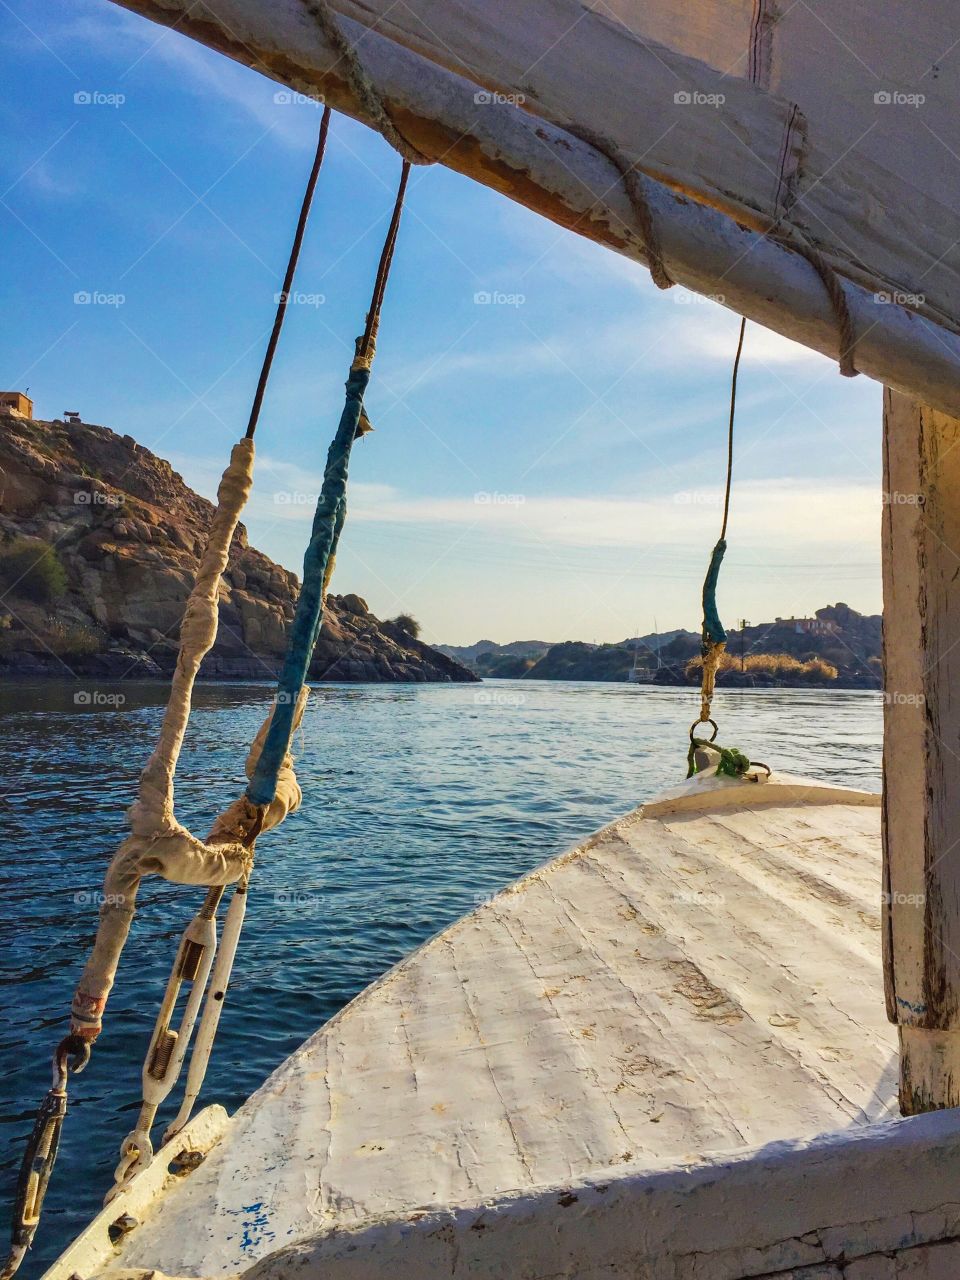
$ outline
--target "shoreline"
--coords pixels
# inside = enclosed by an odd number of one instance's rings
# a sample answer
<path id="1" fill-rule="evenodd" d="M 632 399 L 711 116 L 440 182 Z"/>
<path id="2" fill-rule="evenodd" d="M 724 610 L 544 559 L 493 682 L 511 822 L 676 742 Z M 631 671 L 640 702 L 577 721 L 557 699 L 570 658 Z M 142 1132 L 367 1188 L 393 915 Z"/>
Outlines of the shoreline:
<path id="1" fill-rule="evenodd" d="M 67 655 L 62 659 L 51 657 L 41 664 L 0 664 L 0 684 L 15 685 L 51 681 L 71 682 L 92 679 L 121 683 L 169 683 L 174 667 L 162 667 L 153 662 L 120 655 L 84 655 L 73 660 Z M 472 679 L 456 679 L 442 674 L 372 680 L 339 672 L 330 676 L 310 675 L 308 685 L 325 683 L 355 685 L 428 684 L 467 685 L 471 684 L 544 685 L 582 684 L 633 688 L 697 690 L 699 684 L 680 677 L 642 680 L 539 677 L 476 676 Z M 823 691 L 853 691 L 882 693 L 882 687 L 874 681 L 840 676 L 834 680 L 788 680 L 747 676 L 743 678 L 717 680 L 716 691 L 800 689 Z M 234 682 L 273 684 L 279 678 L 280 664 L 274 669 L 264 660 L 243 660 L 238 663 L 222 662 L 215 664 L 216 669 L 198 673 L 197 682 L 214 685 Z"/>

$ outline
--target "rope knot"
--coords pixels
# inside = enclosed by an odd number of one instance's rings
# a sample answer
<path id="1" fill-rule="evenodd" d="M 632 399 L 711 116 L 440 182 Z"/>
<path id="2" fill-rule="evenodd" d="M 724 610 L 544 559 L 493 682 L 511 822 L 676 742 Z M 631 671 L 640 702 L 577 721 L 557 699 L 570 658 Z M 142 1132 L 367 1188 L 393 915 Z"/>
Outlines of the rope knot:
<path id="1" fill-rule="evenodd" d="M 347 81 L 361 111 L 374 123 L 388 143 L 409 163 L 415 165 L 431 165 L 437 162 L 422 152 L 400 132 L 387 109 L 380 93 L 362 64 L 357 52 L 357 46 L 347 39 L 326 0 L 304 0 L 305 8 L 318 24 L 324 36 L 343 62 Z"/>

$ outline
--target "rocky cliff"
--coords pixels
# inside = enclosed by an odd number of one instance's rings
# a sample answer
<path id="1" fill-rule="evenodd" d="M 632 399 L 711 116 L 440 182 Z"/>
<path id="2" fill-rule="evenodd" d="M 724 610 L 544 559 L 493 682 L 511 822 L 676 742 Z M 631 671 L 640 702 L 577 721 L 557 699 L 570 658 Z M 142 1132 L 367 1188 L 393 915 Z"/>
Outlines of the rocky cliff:
<path id="1" fill-rule="evenodd" d="M 4 413 L 0 417 L 0 671 L 10 675 L 96 674 L 110 677 L 167 675 L 175 664 L 179 625 L 214 507 L 192 491 L 169 464 L 132 440 L 99 426 L 35 421 Z M 219 639 L 200 670 L 203 677 L 268 679 L 278 672 L 299 586 L 297 577 L 250 546 L 242 524 L 235 535 L 221 593 Z M 330 596 L 310 678 L 355 681 L 468 681 L 477 678 L 456 661 L 422 643 L 394 624 L 378 621 L 357 595 Z"/>

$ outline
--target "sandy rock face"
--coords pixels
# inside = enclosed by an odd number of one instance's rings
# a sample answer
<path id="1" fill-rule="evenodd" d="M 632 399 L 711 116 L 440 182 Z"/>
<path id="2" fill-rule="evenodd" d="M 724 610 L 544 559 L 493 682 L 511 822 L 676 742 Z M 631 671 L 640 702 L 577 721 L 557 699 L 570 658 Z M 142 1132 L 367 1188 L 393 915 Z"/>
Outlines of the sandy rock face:
<path id="1" fill-rule="evenodd" d="M 53 548 L 60 583 L 49 596 L 30 579 L 3 582 L 0 598 L 0 673 L 32 675 L 101 674 L 111 676 L 166 674 L 174 667 L 181 620 L 214 506 L 191 490 L 169 464 L 132 440 L 99 426 L 25 420 L 13 415 L 0 415 L 0 556 L 23 539 Z M 242 524 L 234 539 L 221 593 L 219 636 L 200 674 L 220 678 L 271 678 L 279 670 L 299 588 L 298 578 L 250 546 Z M 354 595 L 330 597 L 311 675 L 314 679 L 451 681 L 475 679 L 462 665 L 371 615 L 364 600 Z"/>

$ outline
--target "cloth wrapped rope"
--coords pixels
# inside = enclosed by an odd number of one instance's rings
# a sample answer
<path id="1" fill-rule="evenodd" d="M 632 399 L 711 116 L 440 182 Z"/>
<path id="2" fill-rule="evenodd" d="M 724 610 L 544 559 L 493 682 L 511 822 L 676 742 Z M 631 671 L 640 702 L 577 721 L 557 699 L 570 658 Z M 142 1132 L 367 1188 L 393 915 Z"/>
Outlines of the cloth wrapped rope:
<path id="1" fill-rule="evenodd" d="M 216 640 L 219 588 L 240 514 L 251 489 L 254 458 L 253 440 L 245 438 L 236 444 L 218 490 L 218 504 L 183 619 L 178 659 L 158 744 L 141 776 L 137 799 L 127 814 L 132 832 L 116 852 L 106 875 L 97 938 L 72 1003 L 72 1030 L 91 1042 L 100 1033 L 103 1013 L 135 911 L 136 897 L 142 877 L 153 873 L 175 883 L 221 887 L 246 877 L 252 862 L 252 839 L 261 831 L 277 826 L 302 800 L 288 749 L 278 762 L 276 791 L 267 806 L 256 806 L 244 794 L 218 817 L 206 841 L 199 840 L 177 820 L 174 810 L 174 776 L 189 717 L 194 684 L 201 662 Z M 276 706 L 253 741 L 246 763 L 247 778 L 253 777 Z M 307 692 L 304 687 L 290 705 L 291 733 L 302 718 Z"/>
<path id="2" fill-rule="evenodd" d="M 720 569 L 727 545 L 722 537 L 714 547 L 703 586 L 702 596 L 703 616 L 701 652 L 702 656 L 702 673 L 700 722 L 709 722 L 717 673 L 722 655 L 726 647 L 727 636 L 720 619 L 716 599 L 716 591 Z"/>
<path id="3" fill-rule="evenodd" d="M 369 381 L 373 353 L 371 349 L 355 358 L 346 386 L 346 399 L 336 434 L 328 452 L 323 482 L 314 517 L 310 541 L 305 553 L 302 585 L 291 630 L 289 645 L 279 682 L 276 711 L 265 738 L 263 749 L 247 790 L 248 800 L 255 805 L 271 805 L 277 793 L 279 768 L 286 754 L 292 732 L 294 709 L 303 688 L 323 618 L 325 596 L 346 512 L 346 494 L 349 460 L 362 409 L 363 395 Z"/>
<path id="4" fill-rule="evenodd" d="M 218 489 L 218 502 L 194 584 L 187 602 L 180 632 L 179 653 L 158 743 L 141 775 L 138 796 L 128 815 L 132 832 L 139 835 L 158 835 L 178 829 L 174 813 L 174 776 L 190 713 L 193 687 L 201 662 L 212 647 L 217 635 L 219 590 L 239 517 L 251 490 L 255 452 L 253 439 L 244 438 L 235 445 Z"/>

